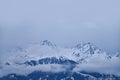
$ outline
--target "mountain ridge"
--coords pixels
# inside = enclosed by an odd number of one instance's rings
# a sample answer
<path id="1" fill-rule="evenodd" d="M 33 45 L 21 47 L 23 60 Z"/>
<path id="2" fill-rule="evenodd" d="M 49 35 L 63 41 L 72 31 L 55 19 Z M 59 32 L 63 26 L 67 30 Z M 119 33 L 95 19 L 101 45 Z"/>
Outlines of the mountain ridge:
<path id="1" fill-rule="evenodd" d="M 95 72 L 104 74 L 109 75 L 113 74 L 114 75 L 118 75 L 120 74 L 119 67 L 120 67 L 118 63 L 119 63 L 120 57 L 119 59 L 118 53 L 115 55 L 108 55 L 108 54 L 97 47 L 90 43 L 80 44 L 77 45 L 73 48 L 61 48 L 57 46 L 51 42 L 47 40 L 43 40 L 45 41 L 41 41 L 40 44 L 33 44 L 27 48 L 24 49 L 20 47 L 19 50 L 12 52 L 14 53 L 9 53 L 6 55 L 2 55 L 0 59 L 0 72 L 1 72 L 0 76 L 2 77 L 13 73 L 16 74 L 21 74 L 28 75 L 35 71 L 42 71 L 44 74 L 44 70 L 46 72 L 53 72 L 57 73 L 62 72 L 75 72 L 76 75 L 80 75 L 76 73 L 79 72 L 83 71 L 90 72 Z M 25 69 L 26 73 L 21 72 Z M 110 67 L 111 71 L 107 70 L 107 68 L 109 69 Z M 9 58 L 5 60 L 6 57 L 8 57 Z M 17 68 L 18 72 L 15 71 Z M 86 75 L 88 74 L 86 73 L 85 73 Z M 84 78 L 88 79 L 85 77 L 84 77 Z M 5 72 L 8 71 L 10 72 Z M 47 75 L 49 75 L 48 73 Z M 89 75 L 91 75 L 90 73 Z M 112 65 L 114 66 L 111 66 Z M 102 70 L 99 70 L 100 69 Z"/>

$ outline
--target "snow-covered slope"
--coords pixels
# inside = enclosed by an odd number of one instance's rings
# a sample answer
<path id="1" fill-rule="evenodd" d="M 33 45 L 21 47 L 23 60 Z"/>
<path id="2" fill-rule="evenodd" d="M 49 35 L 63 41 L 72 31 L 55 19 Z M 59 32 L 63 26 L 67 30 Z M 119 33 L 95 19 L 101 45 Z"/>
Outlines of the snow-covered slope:
<path id="1" fill-rule="evenodd" d="M 98 56 L 105 59 L 111 59 L 111 56 L 109 55 L 108 54 L 97 47 L 90 43 L 86 43 L 84 44 L 79 44 L 75 46 L 73 54 L 75 56 L 79 63 L 83 63 L 82 62 L 84 63 L 87 62 L 85 63 L 89 62 L 90 59 Z"/>
<path id="2" fill-rule="evenodd" d="M 68 72 L 70 71 L 74 73 L 72 74 L 75 74 L 82 71 L 91 72 L 95 72 L 105 74 L 110 74 L 119 75 L 120 77 L 120 72 L 119 68 L 120 68 L 119 62 L 120 60 L 119 53 L 118 53 L 114 55 L 108 55 L 108 54 L 97 47 L 90 43 L 81 44 L 77 44 L 74 48 L 64 48 L 58 47 L 54 44 L 51 42 L 47 40 L 45 40 L 38 43 L 28 45 L 26 48 L 18 47 L 16 47 L 15 50 L 9 52 L 5 54 L 1 54 L 0 59 L 0 77 L 2 77 L 9 74 L 30 75 L 29 74 L 35 71 L 52 72 L 58 72 L 56 73 L 63 72 Z M 82 73 L 80 74 L 76 74 L 80 76 Z M 48 75 L 47 72 L 46 74 Z M 92 78 L 93 80 L 93 75 Z M 87 73 L 86 75 L 88 75 Z"/>

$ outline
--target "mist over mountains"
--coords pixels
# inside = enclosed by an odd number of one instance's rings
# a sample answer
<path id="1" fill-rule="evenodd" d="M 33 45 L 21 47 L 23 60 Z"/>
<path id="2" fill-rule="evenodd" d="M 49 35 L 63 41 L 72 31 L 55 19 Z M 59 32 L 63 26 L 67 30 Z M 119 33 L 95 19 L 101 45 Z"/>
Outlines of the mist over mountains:
<path id="1" fill-rule="evenodd" d="M 46 39 L 56 43 L 57 44 L 64 47 L 65 46 L 72 46 L 80 42 L 83 43 L 90 41 L 89 42 L 93 43 L 101 48 L 101 49 L 106 51 L 110 53 L 114 53 L 118 51 L 120 51 L 119 46 L 120 48 L 120 40 L 119 36 L 120 32 L 120 9 L 119 11 L 120 5 L 119 6 L 120 0 L 102 0 L 98 1 L 94 0 L 85 0 L 87 1 L 79 0 L 74 1 L 72 0 L 48 0 L 44 1 L 40 0 L 32 1 L 34 0 L 22 0 L 18 1 L 14 0 L 10 1 L 11 0 L 1 0 L 0 3 L 0 12 L 1 10 L 0 17 L 0 52 L 1 52 L 7 49 L 17 45 L 23 45 L 29 42 L 29 41 L 32 42 L 41 41 L 42 39 Z"/>
<path id="2" fill-rule="evenodd" d="M 76 80 L 79 80 L 79 77 L 78 79 L 74 76 L 73 75 L 77 74 L 80 78 L 80 75 L 84 77 L 84 79 L 88 79 L 82 74 L 86 75 L 90 75 L 88 77 L 92 79 L 94 78 L 95 80 L 98 78 L 93 75 L 92 75 L 93 73 L 97 75 L 103 75 L 107 77 L 100 76 L 99 78 L 104 79 L 110 79 L 110 78 L 114 80 L 120 79 L 119 75 L 120 77 L 120 63 L 119 65 L 120 58 L 120 54 L 118 53 L 114 54 L 116 55 L 111 55 L 107 53 L 99 48 L 90 43 L 81 44 L 77 44 L 75 47 L 71 48 L 65 48 L 59 47 L 53 43 L 47 40 L 43 40 L 45 41 L 41 41 L 40 43 L 30 44 L 25 48 L 19 47 L 15 47 L 14 50 L 12 50 L 5 54 L 1 54 L 0 59 L 0 75 L 1 79 L 0 80 L 4 80 L 4 78 L 8 79 L 9 80 L 10 76 L 9 78 L 10 75 L 14 75 L 13 79 L 16 78 L 20 77 L 20 75 L 25 76 L 32 75 L 36 76 L 34 74 L 38 73 L 39 78 L 43 79 L 43 76 L 39 76 L 43 74 L 47 76 L 47 75 L 49 76 L 49 80 L 51 76 L 49 75 L 52 74 L 53 74 L 56 76 L 62 76 L 58 74 L 63 74 L 63 71 L 67 77 L 69 75 L 69 79 L 70 78 L 70 74 L 67 73 L 70 72 L 72 77 Z M 25 80 L 29 80 L 27 76 Z M 66 80 L 68 79 L 65 77 L 63 77 L 67 79 L 64 80 Z M 62 78 L 58 79 L 58 80 L 62 79 Z M 33 77 L 31 78 L 34 80 Z M 116 78 L 114 77 L 115 75 L 116 77 Z M 48 73 L 50 72 L 50 74 Z M 106 75 L 110 75 L 108 76 Z M 38 80 L 37 78 L 36 80 Z M 111 78 L 110 76 L 111 75 Z M 91 76 L 93 77 L 90 77 Z"/>
<path id="3" fill-rule="evenodd" d="M 120 80 L 120 38 L 119 36 L 120 32 L 120 0 L 0 0 L 0 80 Z"/>

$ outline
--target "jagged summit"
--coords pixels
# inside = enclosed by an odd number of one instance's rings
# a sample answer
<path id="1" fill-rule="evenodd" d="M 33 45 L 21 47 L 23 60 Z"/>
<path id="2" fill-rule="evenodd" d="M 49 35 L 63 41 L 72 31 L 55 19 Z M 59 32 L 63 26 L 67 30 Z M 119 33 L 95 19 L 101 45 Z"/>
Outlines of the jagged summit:
<path id="1" fill-rule="evenodd" d="M 82 47 L 87 47 L 97 49 L 99 47 L 97 47 L 93 44 L 89 42 L 87 43 L 82 44 Z"/>
<path id="2" fill-rule="evenodd" d="M 44 40 L 40 42 L 40 46 L 41 45 L 53 46 L 55 47 L 56 45 L 51 42 L 47 40 Z"/>
<path id="3" fill-rule="evenodd" d="M 92 46 L 96 47 L 96 46 L 89 42 L 86 43 L 82 44 L 80 44 L 80 43 L 75 46 L 75 48 L 79 49 L 85 46 Z"/>
<path id="4" fill-rule="evenodd" d="M 98 49 L 101 50 L 99 48 L 89 42 L 90 43 L 87 43 L 83 44 L 82 48 L 85 49 L 87 50 L 85 51 L 90 51 L 90 53 L 94 53 L 94 51 Z"/>
<path id="5" fill-rule="evenodd" d="M 81 53 L 87 53 L 94 54 L 96 52 L 94 51 L 101 52 L 101 49 L 100 49 L 93 44 L 89 42 L 87 43 L 82 44 L 78 44 L 75 46 L 75 50 L 76 49 L 80 50 Z"/>
<path id="6" fill-rule="evenodd" d="M 89 42 L 88 43 L 80 44 L 76 45 L 74 50 L 73 55 L 77 58 L 79 63 L 85 63 L 83 62 L 87 63 L 87 59 L 92 57 L 92 56 L 101 54 L 102 55 L 106 54 L 107 53 L 105 53 L 100 49 L 93 44 Z M 110 57 L 112 56 L 108 56 Z M 108 57 L 107 55 L 106 56 Z"/>

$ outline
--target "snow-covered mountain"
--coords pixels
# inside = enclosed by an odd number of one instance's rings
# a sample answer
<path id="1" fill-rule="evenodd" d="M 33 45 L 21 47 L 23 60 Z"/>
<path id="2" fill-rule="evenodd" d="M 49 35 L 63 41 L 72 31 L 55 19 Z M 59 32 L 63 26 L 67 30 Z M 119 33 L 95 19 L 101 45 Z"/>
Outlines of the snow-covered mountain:
<path id="1" fill-rule="evenodd" d="M 1 54 L 0 59 L 0 80 L 43 80 L 111 80 L 120 80 L 120 72 L 119 67 L 120 69 L 120 63 L 119 65 L 120 58 L 119 53 L 118 53 L 114 55 L 110 55 L 103 51 L 97 47 L 90 43 L 81 44 L 77 44 L 74 48 L 64 48 L 58 47 L 54 44 L 51 42 L 47 40 L 45 40 L 38 43 L 28 45 L 26 48 L 18 47 L 16 47 L 14 51 L 9 51 L 9 52 L 5 54 Z"/>

